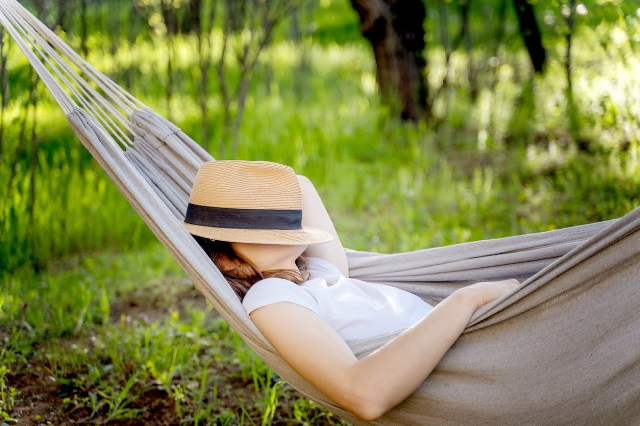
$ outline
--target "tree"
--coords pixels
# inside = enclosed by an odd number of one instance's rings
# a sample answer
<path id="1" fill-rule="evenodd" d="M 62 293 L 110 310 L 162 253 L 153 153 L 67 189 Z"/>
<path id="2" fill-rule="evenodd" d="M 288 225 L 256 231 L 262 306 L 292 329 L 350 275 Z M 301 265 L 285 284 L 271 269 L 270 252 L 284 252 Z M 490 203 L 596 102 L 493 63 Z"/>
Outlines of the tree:
<path id="1" fill-rule="evenodd" d="M 533 7 L 527 0 L 513 0 L 516 13 L 518 20 L 520 33 L 531 60 L 532 65 L 536 73 L 543 73 L 546 62 L 546 51 L 542 43 L 541 35 Z"/>
<path id="2" fill-rule="evenodd" d="M 372 46 L 376 63 L 378 81 L 383 101 L 391 106 L 394 115 L 398 115 L 404 120 L 419 121 L 426 112 L 427 100 L 425 44 L 425 33 L 423 25 L 426 15 L 426 10 L 422 0 L 351 0 L 352 7 L 356 10 L 360 17 L 362 33 Z"/>
<path id="3" fill-rule="evenodd" d="M 351 5 L 359 15 L 362 35 L 371 43 L 376 63 L 377 78 L 383 102 L 390 106 L 392 114 L 404 120 L 417 121 L 431 117 L 430 105 L 434 102 L 428 100 L 426 47 L 424 23 L 427 13 L 424 0 L 351 0 Z M 530 57 L 534 72 L 543 72 L 546 61 L 546 55 L 533 7 L 528 0 L 513 0 L 519 27 L 519 31 Z M 458 2 L 462 21 L 459 39 L 449 46 L 448 31 L 448 20 L 440 19 L 442 42 L 448 55 L 463 41 L 466 52 L 471 52 L 471 34 L 469 26 L 469 14 L 472 0 L 462 0 Z M 447 2 L 441 0 L 438 4 L 439 17 L 446 16 Z M 475 67 L 470 62 L 469 67 L 470 79 L 475 80 Z M 434 96 L 438 96 L 442 87 L 447 83 L 447 75 L 441 87 L 436 90 Z"/>
<path id="4" fill-rule="evenodd" d="M 224 0 L 221 5 L 221 12 L 223 23 L 223 33 L 222 46 L 217 65 L 218 83 L 222 99 L 223 113 L 223 120 L 220 139 L 219 156 L 223 158 L 230 154 L 231 158 L 236 158 L 238 154 L 239 144 L 238 140 L 240 125 L 242 121 L 251 77 L 259 62 L 261 53 L 270 45 L 275 27 L 288 16 L 301 4 L 302 0 L 252 0 L 246 3 L 235 0 Z M 238 75 L 234 82 L 228 75 L 227 70 L 229 63 L 235 63 L 238 69 Z"/>

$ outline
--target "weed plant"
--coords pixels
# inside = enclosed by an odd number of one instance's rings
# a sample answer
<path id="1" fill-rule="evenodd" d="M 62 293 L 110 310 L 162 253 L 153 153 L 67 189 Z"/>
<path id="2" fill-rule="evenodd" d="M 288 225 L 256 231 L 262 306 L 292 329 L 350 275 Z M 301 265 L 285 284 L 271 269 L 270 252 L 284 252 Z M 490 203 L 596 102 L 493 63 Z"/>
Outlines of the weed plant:
<path id="1" fill-rule="evenodd" d="M 618 37 L 600 44 L 611 28 L 583 29 L 576 39 L 574 53 L 575 108 L 580 125 L 577 131 L 569 125 L 560 62 L 562 49 L 551 50 L 552 61 L 545 77 L 529 78 L 527 61 L 516 52 L 503 51 L 482 74 L 485 81 L 475 101 L 468 98 L 465 71 L 469 58 L 457 52 L 452 59 L 453 82 L 434 107 L 442 120 L 439 126 L 407 125 L 390 120 L 384 107 L 378 103 L 371 54 L 362 42 L 353 40 L 354 20 L 344 23 L 341 44 L 307 38 L 296 44 L 281 38 L 268 50 L 252 85 L 240 137 L 239 158 L 285 162 L 315 182 L 347 247 L 360 250 L 395 252 L 547 230 L 618 217 L 637 206 L 640 199 L 639 119 L 640 115 L 640 65 L 632 41 Z M 6 114 L 0 185 L 0 421 L 64 421 L 149 423 L 153 421 L 193 424 L 335 424 L 341 421 L 293 391 L 259 360 L 193 290 L 192 285 L 69 131 L 62 116 L 38 88 L 38 107 L 30 113 L 24 107 L 29 73 L 15 49 L 10 59 L 9 83 L 15 92 Z M 128 64 L 140 70 L 142 77 L 132 92 L 162 113 L 163 106 L 162 41 L 147 37 L 130 46 L 122 46 L 111 58 L 96 49 L 88 60 L 117 79 L 123 74 L 113 64 Z M 186 37 L 175 40 L 181 61 L 176 70 L 184 94 L 196 94 L 194 41 Z M 196 97 L 175 98 L 175 121 L 197 140 L 200 129 Z M 52 412 L 31 414 L 24 409 L 32 384 L 37 384 Z M 444 68 L 444 52 L 434 47 L 428 54 L 434 82 Z M 21 123 L 35 111 L 36 143 L 20 137 Z M 218 98 L 211 94 L 211 110 L 219 111 Z M 215 123 L 221 115 L 215 111 L 210 120 Z M 92 40 L 100 46 L 102 34 Z"/>

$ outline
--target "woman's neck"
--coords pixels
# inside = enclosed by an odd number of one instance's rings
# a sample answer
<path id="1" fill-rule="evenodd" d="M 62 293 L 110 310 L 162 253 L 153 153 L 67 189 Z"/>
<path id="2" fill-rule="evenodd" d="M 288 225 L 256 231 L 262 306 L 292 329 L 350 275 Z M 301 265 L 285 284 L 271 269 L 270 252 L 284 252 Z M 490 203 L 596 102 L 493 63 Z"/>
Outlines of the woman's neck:
<path id="1" fill-rule="evenodd" d="M 233 249 L 252 262 L 260 271 L 279 270 L 287 270 L 300 271 L 295 262 L 306 248 L 306 246 L 278 245 L 270 244 L 232 243 Z"/>

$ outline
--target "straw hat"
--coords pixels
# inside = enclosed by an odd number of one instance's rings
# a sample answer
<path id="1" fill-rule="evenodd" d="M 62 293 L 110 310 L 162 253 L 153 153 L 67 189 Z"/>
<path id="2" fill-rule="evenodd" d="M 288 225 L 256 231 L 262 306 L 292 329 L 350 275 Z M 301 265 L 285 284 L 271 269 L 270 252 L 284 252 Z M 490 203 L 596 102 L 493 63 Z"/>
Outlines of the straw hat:
<path id="1" fill-rule="evenodd" d="M 331 235 L 323 230 L 302 226 L 302 192 L 296 174 L 290 167 L 276 163 L 260 161 L 226 160 L 205 162 L 201 166 L 196 176 L 189 201 L 186 216 L 183 223 L 188 232 L 195 235 L 221 241 L 268 244 L 302 245 L 326 242 L 332 239 Z"/>

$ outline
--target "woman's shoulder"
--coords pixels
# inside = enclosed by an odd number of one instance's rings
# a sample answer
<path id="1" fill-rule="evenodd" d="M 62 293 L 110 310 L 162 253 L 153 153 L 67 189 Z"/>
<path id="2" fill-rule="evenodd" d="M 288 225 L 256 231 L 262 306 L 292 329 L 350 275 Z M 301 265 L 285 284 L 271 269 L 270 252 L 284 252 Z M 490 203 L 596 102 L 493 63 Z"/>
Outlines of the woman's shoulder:
<path id="1" fill-rule="evenodd" d="M 315 276 L 338 275 L 343 275 L 338 267 L 332 263 L 324 259 L 316 257 L 307 256 L 305 259 L 307 263 L 307 270 L 310 274 L 312 279 Z"/>
<path id="2" fill-rule="evenodd" d="M 285 279 L 272 277 L 264 279 L 252 285 L 244 297 L 242 301 L 243 306 L 248 314 L 261 307 L 282 302 L 289 302 L 301 305 L 317 313 L 317 302 L 306 290 L 299 285 Z"/>

